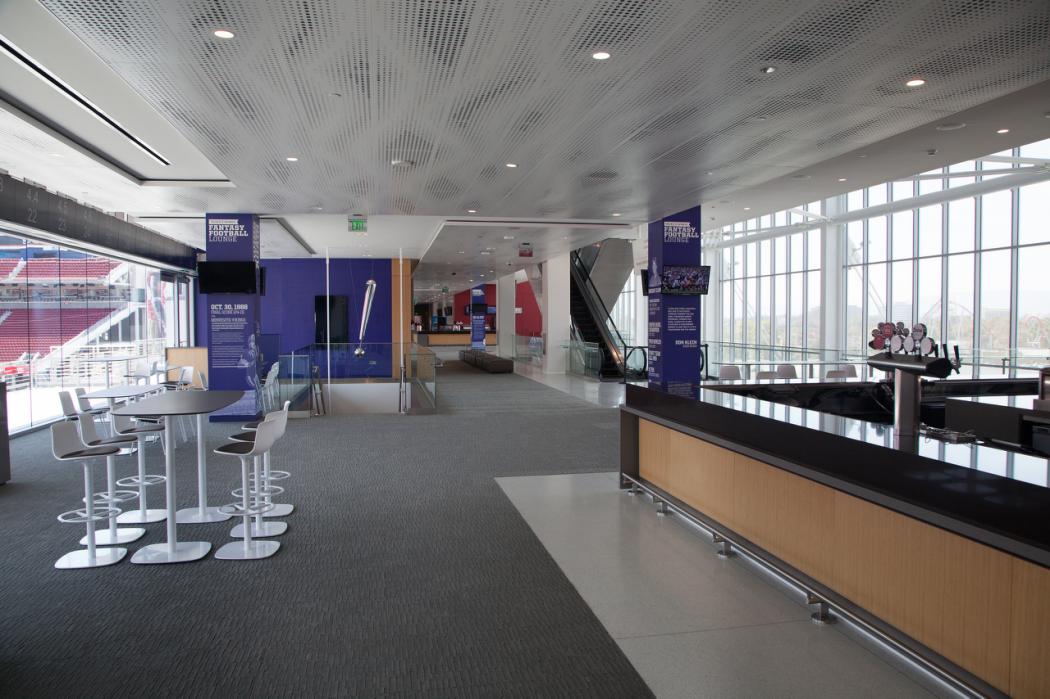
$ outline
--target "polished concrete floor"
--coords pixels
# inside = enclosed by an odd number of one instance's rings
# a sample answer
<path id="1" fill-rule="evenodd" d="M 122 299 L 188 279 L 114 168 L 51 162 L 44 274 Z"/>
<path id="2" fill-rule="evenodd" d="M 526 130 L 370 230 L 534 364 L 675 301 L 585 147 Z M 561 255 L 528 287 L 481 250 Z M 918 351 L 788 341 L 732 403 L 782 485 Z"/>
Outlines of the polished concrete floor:
<path id="1" fill-rule="evenodd" d="M 623 404 L 625 396 L 626 385 L 622 383 L 613 381 L 600 381 L 586 377 L 569 374 L 555 374 L 544 373 L 540 368 L 522 363 L 515 363 L 515 373 L 516 373 L 572 396 L 602 407 L 615 408 Z"/>
<path id="2" fill-rule="evenodd" d="M 619 489 L 615 472 L 497 478 L 499 484 L 588 605 L 658 697 L 911 697 L 954 696 L 948 689 L 842 622 L 824 626 L 812 622 L 802 596 L 741 556 L 721 560 L 715 553 L 710 537 L 675 516 L 658 516 L 650 498 L 644 495 L 630 496 Z"/>

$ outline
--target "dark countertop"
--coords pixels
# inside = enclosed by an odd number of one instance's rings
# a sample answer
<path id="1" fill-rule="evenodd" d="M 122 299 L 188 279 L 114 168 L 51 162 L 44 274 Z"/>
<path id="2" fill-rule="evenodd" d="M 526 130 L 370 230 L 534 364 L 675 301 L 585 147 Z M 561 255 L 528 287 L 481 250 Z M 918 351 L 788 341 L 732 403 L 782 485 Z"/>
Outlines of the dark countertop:
<path id="1" fill-rule="evenodd" d="M 198 390 L 183 390 L 181 391 L 169 391 L 153 398 L 148 398 L 113 410 L 111 414 L 120 416 L 143 417 L 208 414 L 234 404 L 244 395 L 244 391 Z"/>
<path id="2" fill-rule="evenodd" d="M 920 437 L 897 449 L 893 427 L 705 388 L 682 390 L 688 397 L 628 384 L 624 410 L 676 428 L 843 491 L 1027 559 L 1050 568 L 1050 490 L 1047 486 L 1050 459 L 974 444 L 951 444 Z"/>

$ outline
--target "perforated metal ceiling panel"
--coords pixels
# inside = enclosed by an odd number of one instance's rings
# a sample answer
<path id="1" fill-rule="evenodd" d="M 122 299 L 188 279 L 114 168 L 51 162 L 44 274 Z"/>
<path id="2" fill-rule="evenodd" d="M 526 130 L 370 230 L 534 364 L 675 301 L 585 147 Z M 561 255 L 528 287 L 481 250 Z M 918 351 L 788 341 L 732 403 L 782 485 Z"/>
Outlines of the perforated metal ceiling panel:
<path id="1" fill-rule="evenodd" d="M 500 216 L 607 217 L 612 210 L 642 221 L 782 175 L 1050 78 L 1050 4 L 1044 0 L 304 0 L 239 1 L 42 0 L 43 4 L 180 130 L 237 186 L 232 190 L 167 191 L 171 209 L 191 201 L 202 208 L 284 213 L 309 211 L 457 215 L 469 209 Z M 904 81 L 919 74 L 929 82 L 922 89 L 907 89 Z M 226 42 L 211 36 L 215 28 L 230 28 L 237 37 Z M 166 206 L 153 196 L 144 205 L 158 212 Z M 590 58 L 599 49 L 613 54 L 606 62 Z M 392 167 L 391 160 L 411 161 L 408 167 Z"/>

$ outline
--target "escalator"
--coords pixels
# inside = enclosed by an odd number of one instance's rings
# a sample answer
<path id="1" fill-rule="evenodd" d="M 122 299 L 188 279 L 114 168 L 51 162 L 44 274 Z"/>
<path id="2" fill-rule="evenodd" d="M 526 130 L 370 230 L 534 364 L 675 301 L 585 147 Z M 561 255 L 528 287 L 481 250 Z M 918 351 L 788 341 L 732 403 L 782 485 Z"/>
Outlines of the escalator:
<path id="1" fill-rule="evenodd" d="M 603 380 L 643 379 L 646 373 L 645 352 L 644 348 L 630 346 L 625 343 L 591 277 L 589 266 L 577 251 L 573 251 L 570 256 L 570 315 L 573 333 L 576 340 L 594 345 L 600 349 L 600 362 L 596 368 L 598 377 Z"/>

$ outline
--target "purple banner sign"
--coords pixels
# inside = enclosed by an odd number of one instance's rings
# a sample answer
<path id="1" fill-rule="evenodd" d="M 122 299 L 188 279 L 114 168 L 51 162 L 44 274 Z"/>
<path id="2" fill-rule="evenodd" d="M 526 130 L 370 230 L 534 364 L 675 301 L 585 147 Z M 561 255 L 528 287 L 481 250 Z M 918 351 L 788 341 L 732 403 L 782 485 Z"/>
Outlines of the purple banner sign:
<path id="1" fill-rule="evenodd" d="M 484 350 L 486 337 L 485 324 L 486 316 L 484 312 L 479 314 L 474 312 L 479 306 L 484 306 L 487 312 L 487 305 L 485 299 L 485 293 L 483 285 L 471 290 L 471 348 Z"/>
<path id="2" fill-rule="evenodd" d="M 652 387 L 664 390 L 695 385 L 700 380 L 700 297 L 693 295 L 673 295 L 661 293 L 662 273 L 665 267 L 687 267 L 699 265 L 701 253 L 700 228 L 700 207 L 696 206 L 648 225 L 650 263 L 649 269 L 648 343 L 649 382 Z"/>
<path id="3" fill-rule="evenodd" d="M 209 388 L 221 390 L 243 390 L 245 394 L 242 400 L 210 416 L 213 421 L 234 421 L 255 419 L 259 413 L 260 382 L 259 371 L 259 298 L 257 294 L 211 293 L 207 297 Z M 259 218 L 252 214 L 206 214 L 207 260 L 212 261 L 259 261 Z"/>

